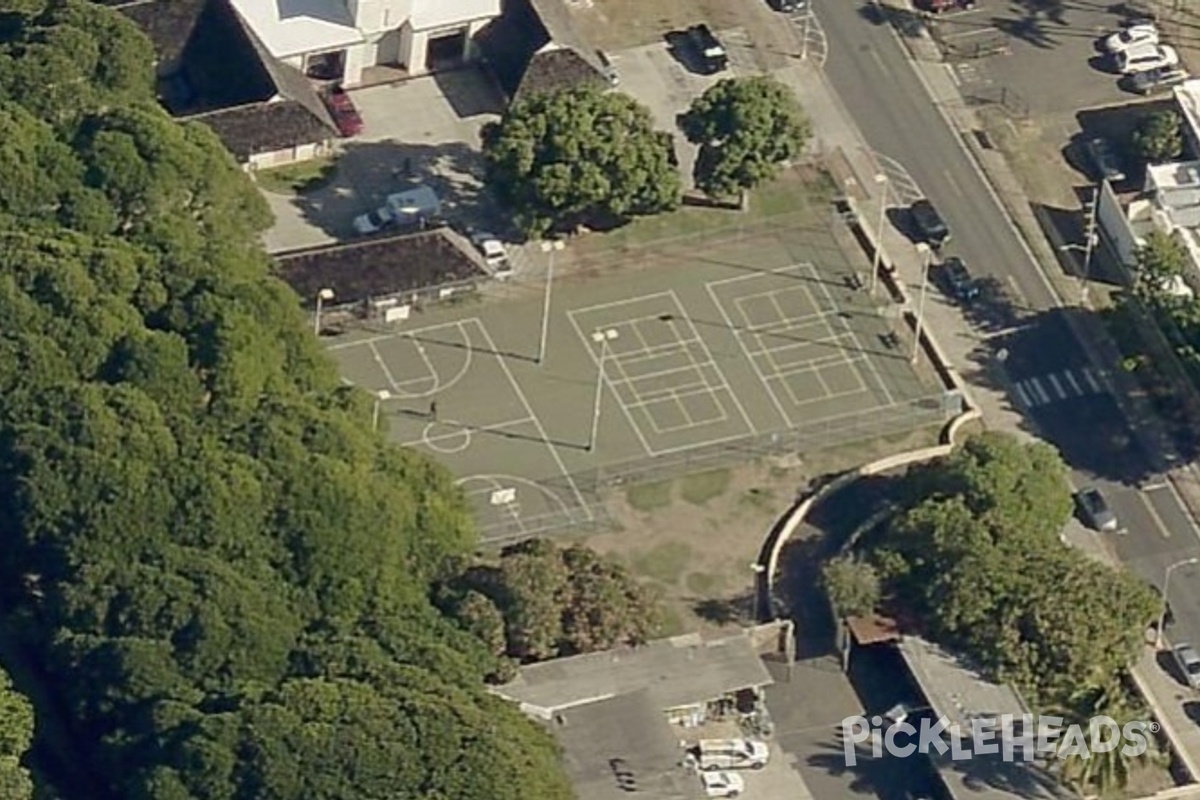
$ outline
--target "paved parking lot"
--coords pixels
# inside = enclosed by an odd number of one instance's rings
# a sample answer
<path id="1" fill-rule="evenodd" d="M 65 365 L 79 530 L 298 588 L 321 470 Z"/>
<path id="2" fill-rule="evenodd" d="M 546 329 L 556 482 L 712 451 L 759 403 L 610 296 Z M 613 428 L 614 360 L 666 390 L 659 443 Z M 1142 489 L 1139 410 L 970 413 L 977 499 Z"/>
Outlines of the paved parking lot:
<path id="1" fill-rule="evenodd" d="M 872 672 L 870 664 L 861 670 L 855 664 L 854 683 L 841 670 L 837 658 L 830 656 L 796 662 L 790 682 L 782 665 L 770 665 L 776 683 L 766 689 L 767 702 L 776 725 L 775 740 L 808 788 L 814 800 L 844 800 L 848 797 L 877 797 L 881 800 L 899 800 L 907 796 L 905 791 L 929 792 L 932 776 L 924 759 L 874 758 L 860 750 L 853 766 L 848 765 L 841 736 L 841 721 L 850 716 L 882 713 L 896 701 L 908 698 L 900 694 L 888 695 L 885 690 L 895 683 L 895 674 Z M 862 683 L 869 684 L 863 693 Z"/>
<path id="2" fill-rule="evenodd" d="M 942 15 L 934 24 L 939 38 L 963 55 L 953 69 L 967 92 L 995 98 L 1019 115 L 1033 117 L 1050 125 L 1071 126 L 1076 110 L 1128 101 L 1132 96 L 1118 87 L 1116 78 L 1099 59 L 1098 43 L 1101 37 L 1118 29 L 1123 18 L 1103 2 L 1049 3 L 1033 0 L 1006 2 L 999 0 L 979 0 L 974 9 Z M 986 51 L 989 45 L 999 42 L 1005 45 L 1004 52 L 979 58 L 970 58 L 977 47 Z"/>
<path id="3" fill-rule="evenodd" d="M 381 204 L 386 195 L 422 182 L 433 187 L 443 199 L 448 217 L 491 226 L 498 218 L 481 191 L 478 129 L 499 116 L 503 100 L 491 80 L 480 70 L 469 69 L 351 91 L 351 97 L 365 122 L 365 134 L 341 143 L 336 176 L 327 186 L 302 196 L 266 195 L 276 217 L 276 225 L 265 236 L 268 250 L 279 251 L 316 245 L 353 235 L 351 221 L 355 216 Z"/>

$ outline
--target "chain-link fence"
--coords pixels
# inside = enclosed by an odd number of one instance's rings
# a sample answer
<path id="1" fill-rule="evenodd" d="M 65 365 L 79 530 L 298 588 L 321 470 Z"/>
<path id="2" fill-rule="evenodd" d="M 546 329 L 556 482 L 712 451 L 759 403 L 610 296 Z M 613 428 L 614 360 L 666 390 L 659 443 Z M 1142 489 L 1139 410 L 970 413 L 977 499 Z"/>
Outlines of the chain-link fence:
<path id="1" fill-rule="evenodd" d="M 962 411 L 962 396 L 956 393 L 939 394 L 815 421 L 799 429 L 757 435 L 691 448 L 683 451 L 621 462 L 538 482 L 539 486 L 566 504 L 560 509 L 531 516 L 497 514 L 496 508 L 487 506 L 487 498 L 478 498 L 481 544 L 496 547 L 535 537 L 568 534 L 584 535 L 612 530 L 616 524 L 604 506 L 605 491 L 613 487 L 673 479 L 698 472 L 727 468 L 762 458 L 813 453 L 824 449 L 906 434 L 943 424 Z"/>

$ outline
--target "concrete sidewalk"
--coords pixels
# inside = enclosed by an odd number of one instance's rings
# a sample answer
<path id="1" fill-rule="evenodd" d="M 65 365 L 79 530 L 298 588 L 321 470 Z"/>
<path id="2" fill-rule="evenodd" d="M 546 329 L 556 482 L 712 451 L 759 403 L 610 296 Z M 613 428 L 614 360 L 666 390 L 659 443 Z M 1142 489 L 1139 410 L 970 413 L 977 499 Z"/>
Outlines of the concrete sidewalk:
<path id="1" fill-rule="evenodd" d="M 820 71 L 802 63 L 776 74 L 796 91 L 808 114 L 820 153 L 834 156 L 850 174 L 841 175 L 847 195 L 854 198 L 863 224 L 876 237 L 883 192 L 873 177 L 882 172 L 859 130 Z M 969 389 L 971 402 L 982 411 L 986 428 L 1008 432 L 1026 440 L 1033 438 L 1026 421 L 1008 399 L 1003 370 L 991 354 L 984 337 L 974 330 L 955 305 L 947 302 L 930 286 L 925 301 L 925 320 L 942 350 Z M 1155 651 L 1148 647 L 1141 663 L 1134 669 L 1135 679 L 1142 688 L 1153 712 L 1179 751 L 1181 760 L 1193 776 L 1200 776 L 1200 727 L 1183 712 L 1184 690 L 1155 663 Z M 884 262 L 892 264 L 914 302 L 920 295 L 925 259 L 912 244 L 891 226 L 884 224 L 882 234 Z M 1072 519 L 1064 533 L 1064 541 L 1118 568 L 1119 564 L 1101 538 Z M 1169 796 L 1200 800 L 1200 787 L 1193 786 Z"/>

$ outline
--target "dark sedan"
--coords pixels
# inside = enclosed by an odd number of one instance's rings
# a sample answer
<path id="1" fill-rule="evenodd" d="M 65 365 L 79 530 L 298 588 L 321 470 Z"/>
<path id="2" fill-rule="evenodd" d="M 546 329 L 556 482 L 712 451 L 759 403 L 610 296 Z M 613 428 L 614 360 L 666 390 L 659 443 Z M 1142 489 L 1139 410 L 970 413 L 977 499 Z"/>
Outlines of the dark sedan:
<path id="1" fill-rule="evenodd" d="M 942 261 L 939 269 L 943 290 L 953 299 L 963 305 L 969 304 L 978 298 L 980 294 L 980 287 L 970 274 L 963 260 L 957 257 L 948 257 Z"/>
<path id="2" fill-rule="evenodd" d="M 1109 140 L 1102 137 L 1094 137 L 1084 142 L 1084 147 L 1091 165 L 1098 180 L 1106 180 L 1113 183 L 1120 183 L 1127 179 L 1121 159 L 1114 145 Z"/>

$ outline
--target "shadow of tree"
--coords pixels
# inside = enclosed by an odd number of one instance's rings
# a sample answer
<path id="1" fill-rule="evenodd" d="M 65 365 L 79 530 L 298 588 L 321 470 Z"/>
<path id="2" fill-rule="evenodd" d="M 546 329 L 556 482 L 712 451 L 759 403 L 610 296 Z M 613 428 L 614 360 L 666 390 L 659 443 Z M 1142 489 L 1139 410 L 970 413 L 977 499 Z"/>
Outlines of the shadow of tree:
<path id="1" fill-rule="evenodd" d="M 718 625 L 741 624 L 751 624 L 754 620 L 756 607 L 757 593 L 753 591 L 748 591 L 731 597 L 723 598 L 704 598 L 693 603 L 692 610 L 699 618 Z"/>
<path id="2" fill-rule="evenodd" d="M 334 179 L 316 190 L 294 197 L 293 203 L 307 222 L 331 236 L 340 238 L 354 235 L 352 221 L 355 216 L 381 206 L 388 195 L 422 185 L 431 187 L 441 199 L 445 219 L 455 225 L 486 228 L 506 238 L 515 239 L 516 234 L 483 187 L 481 161 L 478 152 L 464 142 L 447 142 L 439 144 L 419 144 L 387 140 L 374 142 L 351 141 L 343 145 Z"/>

